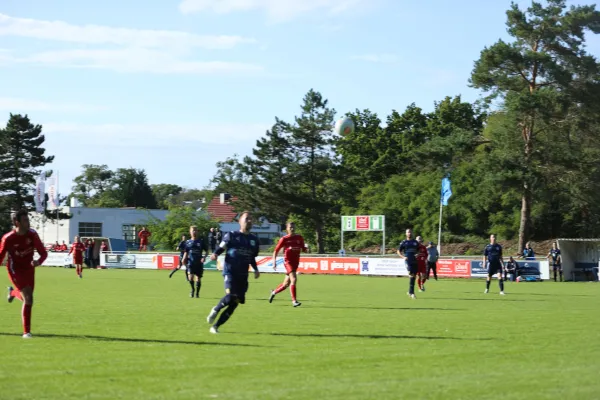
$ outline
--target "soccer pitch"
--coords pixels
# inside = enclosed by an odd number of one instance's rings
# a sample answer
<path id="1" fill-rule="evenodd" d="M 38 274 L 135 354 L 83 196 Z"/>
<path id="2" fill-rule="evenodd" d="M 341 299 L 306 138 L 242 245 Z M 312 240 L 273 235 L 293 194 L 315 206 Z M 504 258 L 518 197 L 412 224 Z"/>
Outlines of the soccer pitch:
<path id="1" fill-rule="evenodd" d="M 483 280 L 451 280 L 429 281 L 426 293 L 417 293 L 417 301 L 407 298 L 407 278 L 299 275 L 298 294 L 302 307 L 292 308 L 288 291 L 280 294 L 271 305 L 267 300 L 270 291 L 284 276 L 263 274 L 259 280 L 251 279 L 247 303 L 240 306 L 218 336 L 210 334 L 206 316 L 223 294 L 222 278 L 218 272 L 205 272 L 200 299 L 191 299 L 182 270 L 169 279 L 167 271 L 127 270 L 84 270 L 84 280 L 77 279 L 73 269 L 39 268 L 37 278 L 31 340 L 21 339 L 20 302 L 0 304 L 1 399 L 309 399 L 313 400 L 354 399 L 597 399 L 600 395 L 600 285 L 592 283 L 506 283 L 506 296 L 500 297 L 496 280 L 487 295 Z"/>

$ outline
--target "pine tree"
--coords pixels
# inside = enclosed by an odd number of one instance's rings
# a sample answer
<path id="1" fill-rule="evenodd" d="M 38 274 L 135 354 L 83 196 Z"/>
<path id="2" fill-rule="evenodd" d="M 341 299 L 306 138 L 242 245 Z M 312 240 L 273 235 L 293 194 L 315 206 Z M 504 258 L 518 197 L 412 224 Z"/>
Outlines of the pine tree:
<path id="1" fill-rule="evenodd" d="M 4 207 L 4 214 L 16 209 L 30 207 L 34 201 L 33 194 L 36 178 L 40 172 L 40 168 L 53 161 L 54 156 L 45 157 L 45 150 L 42 146 L 45 140 L 41 125 L 33 125 L 27 115 L 23 116 L 19 114 L 11 114 L 5 129 L 0 130 L 0 192 L 3 196 L 2 206 Z"/>
<path id="2" fill-rule="evenodd" d="M 519 236 L 519 252 L 524 248 L 525 242 L 529 239 L 536 181 L 540 181 L 540 163 L 538 147 L 541 136 L 569 120 L 574 111 L 573 104 L 585 110 L 590 104 L 598 104 L 600 65 L 594 57 L 585 52 L 585 32 L 600 33 L 600 14 L 593 5 L 567 8 L 565 0 L 548 0 L 545 8 L 541 3 L 533 1 L 527 10 L 523 12 L 515 2 L 507 12 L 508 33 L 515 39 L 510 43 L 500 40 L 489 48 L 485 48 L 476 62 L 471 77 L 471 85 L 486 92 L 490 99 L 497 98 L 503 101 L 504 110 L 516 121 L 517 128 L 513 137 L 522 143 L 520 154 L 512 155 L 522 159 L 520 190 L 521 194 L 521 210 Z"/>

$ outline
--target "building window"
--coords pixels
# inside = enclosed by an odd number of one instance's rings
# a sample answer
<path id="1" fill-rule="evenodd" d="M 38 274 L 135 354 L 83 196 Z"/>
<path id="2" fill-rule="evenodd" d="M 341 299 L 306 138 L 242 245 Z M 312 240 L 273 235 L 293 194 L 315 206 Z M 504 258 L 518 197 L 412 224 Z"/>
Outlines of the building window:
<path id="1" fill-rule="evenodd" d="M 131 243 L 135 243 L 137 240 L 137 234 L 136 225 L 122 225 L 123 238 L 126 242 Z"/>
<path id="2" fill-rule="evenodd" d="M 79 225 L 79 236 L 87 238 L 94 237 L 102 237 L 102 223 L 80 222 Z"/>

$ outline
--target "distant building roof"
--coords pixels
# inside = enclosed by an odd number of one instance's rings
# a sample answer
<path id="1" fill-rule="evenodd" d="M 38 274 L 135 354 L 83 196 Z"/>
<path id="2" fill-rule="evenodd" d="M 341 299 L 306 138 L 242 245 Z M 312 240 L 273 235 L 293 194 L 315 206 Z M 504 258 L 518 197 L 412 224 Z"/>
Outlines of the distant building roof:
<path id="1" fill-rule="evenodd" d="M 225 204 L 221 204 L 221 200 L 219 196 L 215 196 L 211 201 L 206 208 L 206 211 L 214 218 L 221 220 L 221 222 L 234 222 L 238 214 L 231 203 L 237 200 L 237 197 L 231 197 L 230 201 L 226 202 Z"/>

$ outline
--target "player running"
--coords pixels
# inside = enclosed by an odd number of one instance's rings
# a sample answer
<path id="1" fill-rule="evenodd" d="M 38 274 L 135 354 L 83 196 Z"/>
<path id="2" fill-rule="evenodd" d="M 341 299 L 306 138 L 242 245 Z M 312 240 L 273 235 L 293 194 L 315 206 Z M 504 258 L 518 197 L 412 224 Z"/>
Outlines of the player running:
<path id="1" fill-rule="evenodd" d="M 499 283 L 500 295 L 504 295 L 504 285 L 502 277 L 502 272 L 505 268 L 502 252 L 502 246 L 496 242 L 496 237 L 492 234 L 490 237 L 490 244 L 487 245 L 484 251 L 484 265 L 486 265 L 488 270 L 488 274 L 486 282 L 486 288 L 484 293 L 489 293 L 489 289 L 492 277 L 497 274 Z"/>
<path id="2" fill-rule="evenodd" d="M 83 264 L 83 254 L 86 250 L 86 246 L 81 241 L 79 236 L 75 236 L 74 241 L 68 254 L 73 254 L 73 263 L 76 268 L 76 273 L 80 279 L 82 278 Z"/>
<path id="3" fill-rule="evenodd" d="M 194 297 L 199 298 L 199 296 L 204 269 L 204 263 L 208 255 L 208 249 L 207 245 L 203 239 L 198 238 L 198 231 L 196 226 L 190 226 L 190 235 L 191 239 L 186 242 L 183 252 L 182 264 L 186 266 L 186 274 L 191 287 L 190 297 Z M 194 283 L 195 285 L 195 292 L 194 289 Z M 203 251 L 205 255 L 202 255 Z"/>
<path id="4" fill-rule="evenodd" d="M 421 236 L 417 236 L 416 240 L 419 243 L 417 257 L 417 267 L 418 265 L 417 273 L 418 277 L 417 278 L 418 287 L 420 292 L 425 292 L 425 287 L 424 285 L 427 279 L 427 262 L 428 252 L 426 247 L 423 243 L 423 239 Z"/>
<path id="5" fill-rule="evenodd" d="M 555 282 L 557 282 L 557 271 L 560 276 L 560 282 L 563 282 L 562 258 L 560 249 L 558 249 L 556 241 L 554 242 L 550 251 L 547 256 L 547 258 L 552 258 L 553 276 Z"/>
<path id="6" fill-rule="evenodd" d="M 224 282 L 226 294 L 211 311 L 207 318 L 208 323 L 213 324 L 220 311 L 225 309 L 215 324 L 210 328 L 210 332 L 214 334 L 218 334 L 218 328 L 228 320 L 234 312 L 238 305 L 245 303 L 245 296 L 248 289 L 249 264 L 253 267 L 255 279 L 261 277 L 257 267 L 256 258 L 259 252 L 259 242 L 257 237 L 250 233 L 252 226 L 252 217 L 249 211 L 244 211 L 239 218 L 240 230 L 229 232 L 225 234 L 222 241 L 216 250 L 211 256 L 211 260 L 216 261 L 219 255 L 226 251 L 223 269 Z"/>
<path id="7" fill-rule="evenodd" d="M 284 249 L 284 266 L 286 270 L 286 276 L 283 282 L 274 290 L 272 290 L 269 299 L 269 304 L 273 301 L 276 295 L 289 287 L 293 306 L 297 307 L 301 305 L 297 300 L 296 294 L 297 280 L 297 271 L 299 264 L 301 251 L 308 252 L 308 248 L 304 242 L 304 238 L 300 235 L 295 233 L 295 223 L 291 221 L 287 223 L 287 235 L 280 239 L 273 253 L 273 270 L 276 271 L 276 261 L 279 250 Z"/>
<path id="8" fill-rule="evenodd" d="M 177 248 L 178 249 L 180 253 L 179 258 L 179 265 L 174 267 L 169 276 L 170 279 L 174 274 L 176 272 L 182 267 L 183 263 L 183 259 L 184 255 L 185 247 L 187 240 L 185 235 L 182 235 L 181 240 Z M 188 276 L 186 272 L 185 276 L 186 282 L 189 282 Z"/>
<path id="9" fill-rule="evenodd" d="M 417 272 L 418 272 L 417 255 L 419 247 L 419 244 L 416 240 L 412 239 L 412 230 L 407 228 L 406 233 L 406 239 L 402 241 L 397 251 L 397 253 L 401 258 L 405 260 L 410 279 L 409 282 L 409 291 L 407 294 L 413 299 L 417 299 L 414 291 L 416 276 Z"/>
<path id="10" fill-rule="evenodd" d="M 43 263 L 46 259 L 48 254 L 37 233 L 31 228 L 27 210 L 21 210 L 15 213 L 12 219 L 15 229 L 3 236 L 0 245 L 0 265 L 2 264 L 6 255 L 8 254 L 7 267 L 8 273 L 13 286 L 8 287 L 8 292 L 7 299 L 10 304 L 15 297 L 23 302 L 22 311 L 23 338 L 31 338 L 31 318 L 33 302 L 33 294 L 35 283 L 35 268 Z M 39 258 L 34 261 L 34 251 L 37 251 Z"/>

